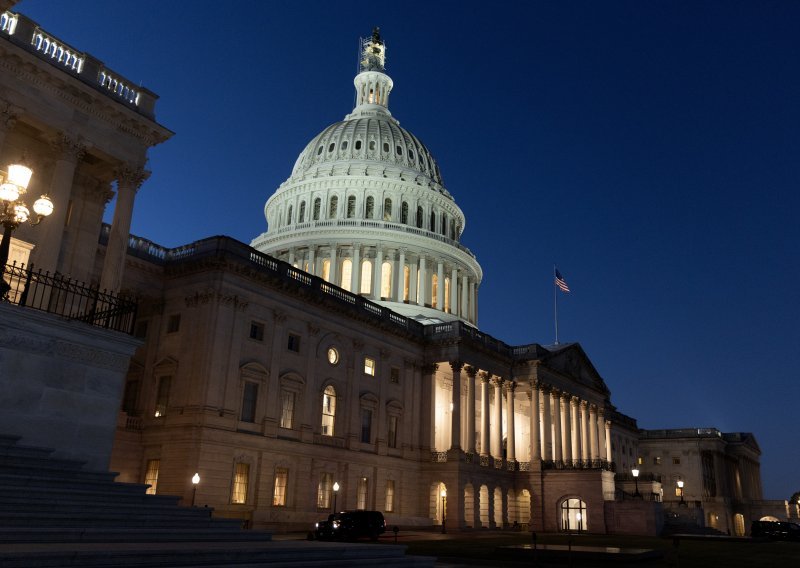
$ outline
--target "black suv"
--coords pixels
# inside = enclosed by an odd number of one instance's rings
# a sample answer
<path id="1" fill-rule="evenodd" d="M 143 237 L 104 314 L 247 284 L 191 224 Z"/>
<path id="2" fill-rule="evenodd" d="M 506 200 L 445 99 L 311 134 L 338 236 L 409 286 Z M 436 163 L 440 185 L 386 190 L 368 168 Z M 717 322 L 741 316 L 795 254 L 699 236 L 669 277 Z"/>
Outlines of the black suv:
<path id="1" fill-rule="evenodd" d="M 378 536 L 386 531 L 385 519 L 380 511 L 373 511 L 359 510 L 339 512 L 328 516 L 327 520 L 317 522 L 315 526 L 315 538 L 320 540 L 329 539 L 355 539 L 361 537 L 369 537 L 372 541 L 377 540 Z"/>
<path id="2" fill-rule="evenodd" d="M 753 521 L 751 527 L 751 536 L 754 538 L 766 538 L 772 540 L 783 540 L 800 541 L 800 525 L 790 522 L 766 521 Z"/>

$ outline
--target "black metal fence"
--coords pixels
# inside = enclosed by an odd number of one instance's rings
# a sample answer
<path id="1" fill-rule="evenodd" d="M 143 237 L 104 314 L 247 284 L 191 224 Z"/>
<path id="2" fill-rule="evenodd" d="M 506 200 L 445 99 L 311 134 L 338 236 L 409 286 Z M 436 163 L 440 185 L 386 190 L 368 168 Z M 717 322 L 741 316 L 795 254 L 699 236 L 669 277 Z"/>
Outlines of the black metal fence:
<path id="1" fill-rule="evenodd" d="M 136 316 L 137 306 L 136 302 L 88 286 L 84 284 L 57 274 L 53 275 L 13 263 L 4 265 L 0 285 L 0 301 L 61 316 L 71 320 L 82 321 L 91 325 L 131 334 Z"/>
<path id="2" fill-rule="evenodd" d="M 542 469 L 569 470 L 591 470 L 616 471 L 615 463 L 602 459 L 588 460 L 542 460 Z"/>

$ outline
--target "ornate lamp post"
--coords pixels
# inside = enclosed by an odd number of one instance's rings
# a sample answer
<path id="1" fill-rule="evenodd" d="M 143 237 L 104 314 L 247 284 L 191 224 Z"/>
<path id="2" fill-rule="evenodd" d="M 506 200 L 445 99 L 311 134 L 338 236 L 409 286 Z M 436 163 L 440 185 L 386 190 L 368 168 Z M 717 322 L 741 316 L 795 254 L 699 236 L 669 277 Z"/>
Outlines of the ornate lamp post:
<path id="1" fill-rule="evenodd" d="M 193 486 L 192 502 L 191 504 L 193 508 L 195 505 L 197 487 L 200 482 L 200 478 L 199 473 L 195 473 L 191 479 Z"/>
<path id="2" fill-rule="evenodd" d="M 634 467 L 631 471 L 635 481 L 635 489 L 634 498 L 641 498 L 641 496 L 638 489 L 638 478 L 640 471 L 638 468 Z"/>
<path id="3" fill-rule="evenodd" d="M 680 501 L 679 505 L 682 506 L 686 506 L 686 502 L 684 500 L 684 481 L 682 480 L 678 480 L 677 485 L 680 491 Z"/>
<path id="4" fill-rule="evenodd" d="M 20 224 L 30 221 L 32 225 L 36 225 L 53 212 L 54 206 L 49 197 L 43 195 L 33 203 L 33 209 L 36 216 L 36 220 L 31 220 L 30 211 L 21 198 L 25 194 L 33 172 L 30 168 L 22 164 L 10 164 L 7 173 L 0 186 L 0 202 L 2 202 L 2 211 L 0 215 L 0 221 L 4 228 L 2 240 L 0 244 L 0 266 L 4 267 L 8 260 L 11 235 Z"/>
<path id="5" fill-rule="evenodd" d="M 336 513 L 337 511 L 337 497 L 340 486 L 338 482 L 335 482 L 333 485 L 334 500 L 333 503 L 333 512 Z"/>
<path id="6" fill-rule="evenodd" d="M 446 499 L 447 493 L 445 487 L 442 487 L 440 494 L 442 502 L 442 534 L 446 534 Z"/>

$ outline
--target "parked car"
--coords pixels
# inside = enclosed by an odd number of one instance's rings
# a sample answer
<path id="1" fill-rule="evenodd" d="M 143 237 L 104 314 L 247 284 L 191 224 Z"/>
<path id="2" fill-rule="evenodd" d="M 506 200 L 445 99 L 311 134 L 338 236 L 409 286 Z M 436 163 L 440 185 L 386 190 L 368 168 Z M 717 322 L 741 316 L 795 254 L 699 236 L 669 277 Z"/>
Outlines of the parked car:
<path id="1" fill-rule="evenodd" d="M 766 538 L 772 540 L 785 540 L 800 541 L 800 525 L 790 522 L 766 521 L 753 521 L 751 527 L 751 536 L 754 538 Z"/>
<path id="2" fill-rule="evenodd" d="M 385 520 L 381 512 L 375 511 L 357 510 L 359 511 L 344 511 L 329 515 L 327 519 L 316 523 L 314 537 L 319 540 L 332 539 L 354 539 L 362 537 L 367 537 L 374 541 L 387 530 Z"/>

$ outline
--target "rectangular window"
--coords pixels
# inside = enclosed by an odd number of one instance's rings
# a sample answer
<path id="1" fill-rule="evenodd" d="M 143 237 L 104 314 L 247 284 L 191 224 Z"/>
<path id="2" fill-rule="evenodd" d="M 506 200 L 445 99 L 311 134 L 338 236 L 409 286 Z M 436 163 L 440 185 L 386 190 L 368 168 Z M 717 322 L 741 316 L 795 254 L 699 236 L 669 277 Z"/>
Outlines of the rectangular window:
<path id="1" fill-rule="evenodd" d="M 364 373 L 371 376 L 375 376 L 375 371 L 376 367 L 375 360 L 370 358 L 365 357 L 364 362 Z"/>
<path id="2" fill-rule="evenodd" d="M 385 512 L 394 512 L 394 493 L 395 487 L 394 480 L 387 480 L 385 500 Z"/>
<path id="3" fill-rule="evenodd" d="M 280 428 L 291 429 L 293 424 L 293 415 L 295 403 L 295 392 L 283 390 L 281 394 L 282 402 L 282 406 Z"/>
<path id="4" fill-rule="evenodd" d="M 286 506 L 286 491 L 288 479 L 288 469 L 284 468 L 277 468 L 275 472 L 273 502 L 273 506 Z"/>
<path id="5" fill-rule="evenodd" d="M 171 382 L 171 376 L 163 376 L 159 378 L 154 415 L 156 418 L 165 416 L 168 407 Z"/>
<path id="6" fill-rule="evenodd" d="M 400 369 L 396 367 L 392 367 L 390 371 L 390 382 L 395 384 L 399 384 L 400 380 Z"/>
<path id="7" fill-rule="evenodd" d="M 358 478 L 357 487 L 357 504 L 356 508 L 359 510 L 367 510 L 368 481 L 366 477 Z"/>
<path id="8" fill-rule="evenodd" d="M 181 318 L 180 314 L 171 314 L 168 319 L 167 329 L 167 333 L 174 333 L 179 331 L 180 327 Z"/>
<path id="9" fill-rule="evenodd" d="M 372 413 L 372 409 L 362 408 L 361 411 L 361 443 L 371 443 L 371 433 Z"/>
<path id="10" fill-rule="evenodd" d="M 136 380 L 131 380 L 126 382 L 123 400 L 122 410 L 130 415 L 134 415 L 136 412 L 136 407 L 138 396 L 140 381 Z"/>
<path id="11" fill-rule="evenodd" d="M 659 457 L 654 457 L 653 460 L 653 464 L 656 465 L 660 465 L 661 463 L 661 458 Z"/>
<path id="12" fill-rule="evenodd" d="M 259 341 L 263 341 L 264 333 L 264 324 L 253 321 L 250 325 L 250 331 L 249 338 Z"/>
<path id="13" fill-rule="evenodd" d="M 332 478 L 332 474 L 326 472 L 321 474 L 318 489 L 318 498 L 317 507 L 320 509 L 329 509 L 331 505 Z"/>
<path id="14" fill-rule="evenodd" d="M 157 491 L 157 486 L 160 463 L 160 459 L 152 459 L 147 462 L 145 477 L 143 482 L 151 486 L 146 490 L 146 494 L 154 495 Z"/>
<path id="15" fill-rule="evenodd" d="M 295 352 L 300 352 L 300 336 L 295 334 L 290 333 L 288 337 L 288 344 L 287 346 L 288 350 Z"/>
<path id="16" fill-rule="evenodd" d="M 234 476 L 231 499 L 231 503 L 236 504 L 245 504 L 247 501 L 247 497 L 249 481 L 249 464 L 245 463 L 236 463 L 235 465 Z"/>
<path id="17" fill-rule="evenodd" d="M 327 387 L 323 395 L 322 426 L 322 435 L 327 436 L 333 436 L 334 432 L 335 414 L 335 393 L 331 387 Z"/>
<path id="18" fill-rule="evenodd" d="M 397 433 L 398 417 L 390 415 L 388 418 L 388 448 L 397 448 Z"/>
<path id="19" fill-rule="evenodd" d="M 637 459 L 637 463 L 638 465 L 642 465 L 644 464 L 644 460 L 640 455 Z"/>
<path id="20" fill-rule="evenodd" d="M 680 465 L 681 461 L 680 457 L 673 457 L 672 460 L 673 465 Z"/>
<path id="21" fill-rule="evenodd" d="M 241 421 L 245 422 L 254 423 L 256 418 L 256 409 L 258 393 L 258 383 L 246 382 L 244 384 L 241 414 Z"/>
<path id="22" fill-rule="evenodd" d="M 134 338 L 142 339 L 146 338 L 148 326 L 148 321 L 140 321 L 136 323 L 134 334 Z"/>

